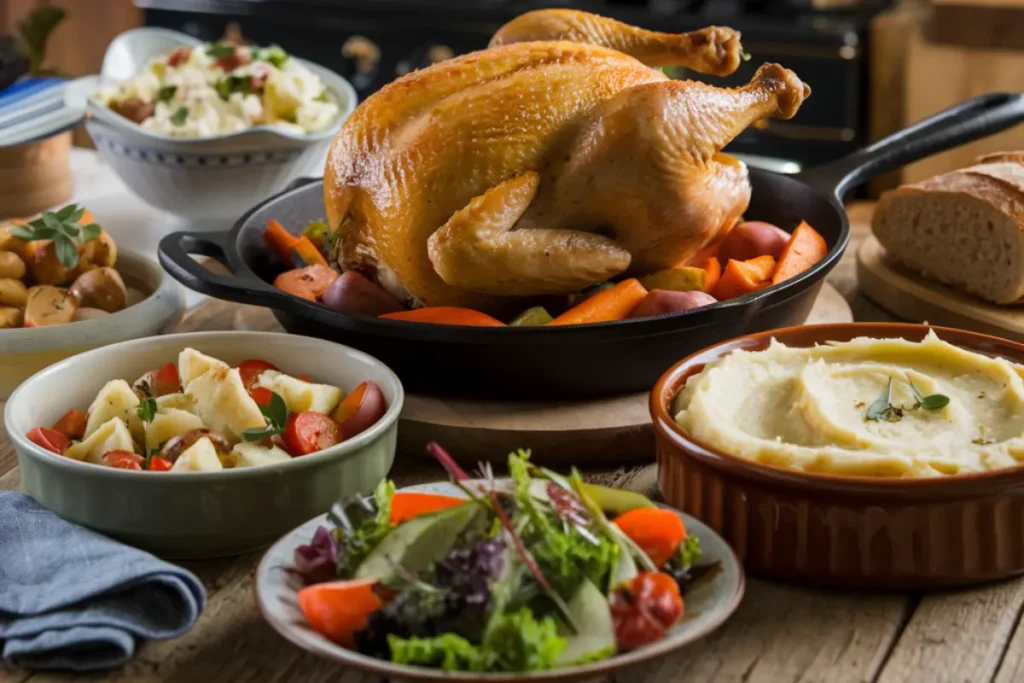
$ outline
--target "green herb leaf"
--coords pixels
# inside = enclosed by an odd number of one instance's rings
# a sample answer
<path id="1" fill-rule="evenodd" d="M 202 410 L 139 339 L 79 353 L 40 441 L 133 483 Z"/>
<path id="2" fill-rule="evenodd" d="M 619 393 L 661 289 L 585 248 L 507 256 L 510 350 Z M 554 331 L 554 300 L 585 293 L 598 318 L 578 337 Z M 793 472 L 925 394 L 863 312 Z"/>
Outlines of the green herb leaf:
<path id="1" fill-rule="evenodd" d="M 189 112 L 189 107 L 181 106 L 174 112 L 170 118 L 171 123 L 176 126 L 181 126 L 186 122 Z"/>
<path id="2" fill-rule="evenodd" d="M 56 255 L 61 264 L 70 269 L 76 268 L 78 261 L 78 250 L 71 238 L 61 233 L 54 235 L 54 240 Z"/>
<path id="3" fill-rule="evenodd" d="M 102 228 L 96 223 L 91 223 L 85 226 L 82 226 L 81 231 L 81 240 L 84 242 L 91 241 L 98 238 L 102 232 Z"/>
<path id="4" fill-rule="evenodd" d="M 262 51 L 259 58 L 271 64 L 280 70 L 289 58 L 289 54 L 280 47 L 276 45 L 272 45 Z"/>
<path id="5" fill-rule="evenodd" d="M 248 429 L 243 431 L 242 436 L 243 440 L 247 442 L 257 442 L 274 436 L 280 434 L 284 431 L 283 427 L 268 426 L 262 429 Z"/>
<path id="6" fill-rule="evenodd" d="M 144 422 L 151 422 L 157 413 L 157 404 L 154 398 L 148 398 L 139 404 L 136 411 L 137 417 Z"/>
<path id="7" fill-rule="evenodd" d="M 283 432 L 288 418 L 288 411 L 287 406 L 282 397 L 275 392 L 271 392 L 270 400 L 268 405 L 257 404 L 267 421 L 266 427 L 243 430 L 242 436 L 245 441 L 260 441 Z"/>
<path id="8" fill-rule="evenodd" d="M 53 212 L 43 212 L 41 219 L 45 226 L 55 230 L 60 231 L 63 225 L 63 221 Z"/>
<path id="9" fill-rule="evenodd" d="M 920 405 L 923 409 L 931 411 L 939 410 L 948 405 L 950 401 L 949 397 L 941 394 L 932 394 L 920 400 Z"/>
<path id="10" fill-rule="evenodd" d="M 9 230 L 10 234 L 16 238 L 23 241 L 32 241 L 36 239 L 35 232 L 29 227 L 21 225 L 14 225 Z"/>
<path id="11" fill-rule="evenodd" d="M 679 551 L 680 557 L 680 564 L 683 569 L 687 569 L 695 564 L 700 557 L 702 552 L 700 547 L 699 538 L 694 535 L 688 535 L 681 546 Z"/>
<path id="12" fill-rule="evenodd" d="M 56 215 L 61 221 L 72 220 L 71 216 L 78 210 L 76 204 L 70 204 L 56 211 Z"/>
<path id="13" fill-rule="evenodd" d="M 81 230 L 80 226 L 69 223 L 64 225 L 64 230 L 65 234 L 69 236 L 74 238 L 78 238 Z"/>
<path id="14" fill-rule="evenodd" d="M 157 101 L 165 103 L 171 101 L 177 90 L 177 85 L 167 85 L 160 88 L 157 93 L 156 98 Z"/>
<path id="15" fill-rule="evenodd" d="M 867 410 L 866 419 L 874 421 L 881 419 L 887 419 L 887 415 L 892 411 L 891 401 L 892 385 L 892 379 L 890 378 L 886 389 L 881 396 L 872 403 Z"/>
<path id="16" fill-rule="evenodd" d="M 228 75 L 218 80 L 214 87 L 221 99 L 227 101 L 232 93 L 240 93 L 247 96 L 251 91 L 251 81 L 249 77 L 245 76 Z"/>
<path id="17" fill-rule="evenodd" d="M 231 44 L 221 43 L 216 43 L 209 46 L 206 51 L 209 56 L 217 59 L 234 55 L 236 51 L 236 46 Z"/>

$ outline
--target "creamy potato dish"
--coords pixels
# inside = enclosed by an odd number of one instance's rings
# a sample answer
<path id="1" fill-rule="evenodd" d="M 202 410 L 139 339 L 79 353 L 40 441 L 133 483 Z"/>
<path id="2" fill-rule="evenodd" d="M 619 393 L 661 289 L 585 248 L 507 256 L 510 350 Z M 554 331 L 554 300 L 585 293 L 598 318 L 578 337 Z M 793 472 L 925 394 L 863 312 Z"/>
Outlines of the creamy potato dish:
<path id="1" fill-rule="evenodd" d="M 100 89 L 94 97 L 102 105 L 154 132 L 175 137 L 201 137 L 237 132 L 257 125 L 270 125 L 303 134 L 318 132 L 330 126 L 339 116 L 339 106 L 318 76 L 279 47 L 258 48 L 221 42 L 190 48 L 179 48 L 151 60 L 146 69 L 124 83 Z"/>
<path id="2" fill-rule="evenodd" d="M 921 342 L 864 338 L 807 348 L 788 347 L 773 340 L 768 349 L 753 352 L 735 351 L 690 378 L 671 406 L 678 425 L 698 440 L 722 451 L 765 464 L 812 472 L 881 477 L 928 477 L 995 470 L 1020 464 L 1024 459 L 1024 368 L 1004 359 L 988 357 L 945 343 L 932 332 Z"/>

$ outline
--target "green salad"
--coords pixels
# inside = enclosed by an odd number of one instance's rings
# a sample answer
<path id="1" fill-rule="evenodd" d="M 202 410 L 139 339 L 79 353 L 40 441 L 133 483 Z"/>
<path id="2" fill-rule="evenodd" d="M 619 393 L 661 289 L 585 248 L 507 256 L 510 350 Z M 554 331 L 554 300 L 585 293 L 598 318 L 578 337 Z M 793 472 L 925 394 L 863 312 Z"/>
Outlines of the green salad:
<path id="1" fill-rule="evenodd" d="M 577 471 L 566 477 L 530 463 L 528 451 L 508 456 L 509 479 L 497 480 L 485 465 L 481 479 L 470 479 L 437 444 L 428 448 L 447 469 L 464 497 L 401 491 L 385 479 L 371 499 L 355 498 L 337 504 L 329 517 L 335 526 L 318 528 L 310 543 L 295 550 L 295 570 L 307 582 L 297 598 L 310 627 L 342 646 L 395 663 L 454 671 L 495 672 L 537 671 L 598 661 L 662 638 L 683 616 L 685 586 L 713 565 L 695 566 L 701 554 L 696 537 L 688 536 L 681 517 L 635 493 L 585 484 Z"/>

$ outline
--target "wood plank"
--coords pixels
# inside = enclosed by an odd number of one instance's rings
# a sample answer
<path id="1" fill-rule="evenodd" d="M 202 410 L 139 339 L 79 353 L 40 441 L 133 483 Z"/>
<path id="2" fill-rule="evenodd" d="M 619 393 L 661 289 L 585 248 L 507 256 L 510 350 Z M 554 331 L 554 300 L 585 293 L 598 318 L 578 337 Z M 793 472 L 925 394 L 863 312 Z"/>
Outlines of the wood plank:
<path id="1" fill-rule="evenodd" d="M 871 594 L 818 590 L 791 585 L 750 580 L 745 598 L 735 615 L 725 626 L 705 640 L 679 653 L 622 677 L 622 681 L 643 681 L 701 683 L 860 683 L 873 680 L 881 668 L 891 644 L 909 616 L 914 601 L 902 594 Z M 904 681 L 929 679 L 905 678 Z"/>
<path id="2" fill-rule="evenodd" d="M 926 681 L 930 683 L 986 683 L 992 681 L 1000 667 L 1012 633 L 1017 626 L 1024 601 L 1024 580 L 1017 579 L 967 591 L 933 594 L 923 598 L 896 644 L 877 683 L 902 683 L 906 681 Z M 1021 669 L 1021 650 L 1019 646 L 1005 670 Z M 1000 678 L 1007 683 L 1021 679 L 1005 677 L 1001 672 Z"/>

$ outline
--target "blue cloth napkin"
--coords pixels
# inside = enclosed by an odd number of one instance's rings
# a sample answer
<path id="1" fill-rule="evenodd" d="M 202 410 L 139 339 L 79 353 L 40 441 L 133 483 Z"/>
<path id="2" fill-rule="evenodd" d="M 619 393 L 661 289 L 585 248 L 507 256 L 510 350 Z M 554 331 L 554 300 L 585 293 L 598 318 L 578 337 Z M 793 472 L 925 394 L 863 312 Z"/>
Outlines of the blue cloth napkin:
<path id="1" fill-rule="evenodd" d="M 180 636 L 195 624 L 205 603 L 205 591 L 199 579 L 184 569 L 66 521 L 21 493 L 0 491 L 0 657 L 11 666 L 86 671 L 118 666 L 133 657 L 138 639 L 164 639 Z"/>

